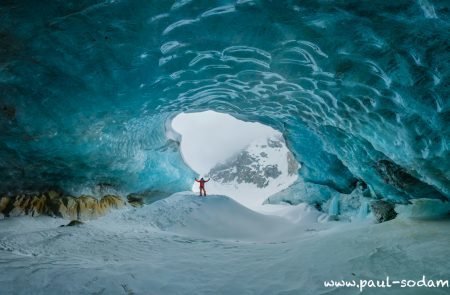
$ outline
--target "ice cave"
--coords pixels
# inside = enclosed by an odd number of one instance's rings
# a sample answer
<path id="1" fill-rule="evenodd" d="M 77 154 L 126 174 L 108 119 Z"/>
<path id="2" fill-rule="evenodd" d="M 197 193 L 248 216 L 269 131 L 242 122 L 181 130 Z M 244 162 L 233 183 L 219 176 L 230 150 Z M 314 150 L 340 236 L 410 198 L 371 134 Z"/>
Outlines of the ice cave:
<path id="1" fill-rule="evenodd" d="M 450 4 L 444 0 L 387 1 L 293 0 L 109 0 L 51 1 L 3 0 L 0 7 L 0 294 L 257 294 L 298 295 L 334 294 L 450 294 L 450 97 Z M 199 186 L 204 186 L 207 196 L 199 196 Z"/>

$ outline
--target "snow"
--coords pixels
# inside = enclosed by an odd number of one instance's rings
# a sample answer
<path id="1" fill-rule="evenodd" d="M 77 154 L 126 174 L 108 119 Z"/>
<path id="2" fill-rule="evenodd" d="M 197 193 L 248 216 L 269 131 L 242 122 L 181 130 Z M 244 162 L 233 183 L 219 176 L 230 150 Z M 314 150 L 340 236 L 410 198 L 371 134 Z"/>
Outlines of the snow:
<path id="1" fill-rule="evenodd" d="M 288 157 L 290 153 L 280 132 L 270 127 L 257 123 L 244 122 L 229 115 L 210 111 L 198 113 L 181 113 L 172 120 L 172 128 L 166 126 L 168 137 L 180 142 L 180 148 L 184 161 L 201 176 L 208 175 L 218 165 L 234 159 L 232 158 L 244 150 L 257 161 L 246 167 L 255 170 L 255 164 L 259 167 L 273 166 L 278 168 L 280 175 L 274 178 L 266 177 L 268 185 L 261 188 L 252 183 L 233 181 L 216 181 L 212 179 L 206 184 L 206 189 L 209 194 L 221 194 L 226 195 L 250 209 L 258 211 L 265 200 L 272 195 L 287 188 L 298 179 L 297 171 L 290 172 Z M 199 188 L 197 183 L 193 182 L 192 191 L 199 193 Z M 228 165 L 230 169 L 235 165 L 240 165 L 232 162 Z M 269 141 L 276 142 L 274 146 L 270 146 Z"/>
<path id="2" fill-rule="evenodd" d="M 224 161 L 236 153 L 243 149 L 254 140 L 280 134 L 281 133 L 268 126 L 258 123 L 245 122 L 237 119 L 230 115 L 211 111 L 207 111 L 196 113 L 182 113 L 176 116 L 172 121 L 173 130 L 177 132 L 181 135 L 181 142 L 180 149 L 186 163 L 195 171 L 203 175 L 205 174 L 218 163 Z"/>
<path id="3" fill-rule="evenodd" d="M 357 288 L 325 288 L 322 280 L 341 279 L 384 279 L 387 274 L 393 279 L 420 279 L 423 275 L 436 279 L 448 279 L 450 274 L 447 259 L 450 253 L 449 220 L 429 221 L 400 218 L 381 224 L 363 223 L 319 222 L 321 214 L 304 204 L 297 206 L 270 205 L 267 210 L 279 216 L 256 213 L 227 197 L 215 195 L 201 198 L 189 192 L 182 192 L 141 208 L 125 208 L 77 227 L 58 227 L 68 221 L 46 217 L 22 217 L 0 220 L 0 294 L 306 294 L 360 294 Z M 448 294 L 446 289 L 391 288 L 388 294 Z M 366 289 L 362 294 L 387 294 L 385 289 Z"/>

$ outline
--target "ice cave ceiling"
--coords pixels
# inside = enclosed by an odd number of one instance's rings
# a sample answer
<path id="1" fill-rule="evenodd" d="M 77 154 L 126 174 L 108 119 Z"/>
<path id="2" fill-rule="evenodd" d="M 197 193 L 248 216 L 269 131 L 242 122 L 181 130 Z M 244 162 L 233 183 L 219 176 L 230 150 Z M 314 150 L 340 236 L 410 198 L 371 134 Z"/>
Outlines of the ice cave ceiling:
<path id="1" fill-rule="evenodd" d="M 308 182 L 325 184 L 342 192 L 350 192 L 357 179 L 363 179 L 380 197 L 400 201 L 422 197 L 450 199 L 449 120 L 450 11 L 447 1 L 255 1 L 144 1 L 122 0 L 100 1 L 21 1 L 7 0 L 0 3 L 0 192 L 56 186 L 69 191 L 79 186 L 106 185 L 129 191 L 149 189 L 174 191 L 190 189 L 193 173 L 182 161 L 176 143 L 166 139 L 167 120 L 184 111 L 214 110 L 231 114 L 240 119 L 265 123 L 281 131 L 303 167 L 299 173 Z"/>

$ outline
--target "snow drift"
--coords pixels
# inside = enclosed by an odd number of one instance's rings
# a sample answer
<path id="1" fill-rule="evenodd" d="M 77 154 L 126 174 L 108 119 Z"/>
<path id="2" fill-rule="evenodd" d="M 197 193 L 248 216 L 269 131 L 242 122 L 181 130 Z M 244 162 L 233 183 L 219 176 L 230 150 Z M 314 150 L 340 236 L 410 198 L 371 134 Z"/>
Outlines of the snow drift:
<path id="1" fill-rule="evenodd" d="M 135 214 L 131 218 L 158 228 L 162 230 L 190 236 L 202 236 L 212 238 L 231 239 L 266 238 L 280 234 L 280 229 L 289 229 L 289 225 L 286 221 L 279 217 L 270 216 L 257 213 L 245 207 L 228 197 L 216 195 L 209 195 L 206 197 L 202 197 L 190 192 L 180 192 L 162 200 L 156 202 L 151 205 L 136 210 Z"/>
<path id="2" fill-rule="evenodd" d="M 223 196 L 199 197 L 187 192 L 174 195 L 141 208 L 124 208 L 113 211 L 106 216 L 71 227 L 60 227 L 64 220 L 42 216 L 33 218 L 28 216 L 0 220 L 0 281 L 2 294 L 89 294 L 96 293 L 119 294 L 293 294 L 359 294 L 359 288 L 324 288 L 323 280 L 380 280 L 389 275 L 392 280 L 408 279 L 419 280 L 424 275 L 431 279 L 449 279 L 449 269 L 445 259 L 449 254 L 449 221 L 424 221 L 401 219 L 379 224 L 318 223 L 311 211 L 307 212 L 299 225 L 289 221 L 306 208 L 286 207 L 285 218 L 260 215 Z M 444 288 L 425 289 L 394 287 L 388 290 L 390 294 L 447 294 Z M 366 294 L 381 294 L 380 289 L 366 288 Z"/>

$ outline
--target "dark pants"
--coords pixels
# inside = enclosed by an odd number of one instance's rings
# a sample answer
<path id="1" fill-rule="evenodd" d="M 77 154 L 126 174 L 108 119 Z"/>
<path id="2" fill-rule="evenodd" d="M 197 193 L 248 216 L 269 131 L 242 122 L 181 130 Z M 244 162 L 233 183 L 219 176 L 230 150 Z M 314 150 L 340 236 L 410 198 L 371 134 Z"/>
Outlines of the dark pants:
<path id="1" fill-rule="evenodd" d="M 202 191 L 205 197 L 206 195 L 206 191 L 204 187 L 200 187 L 200 196 L 202 196 Z"/>

